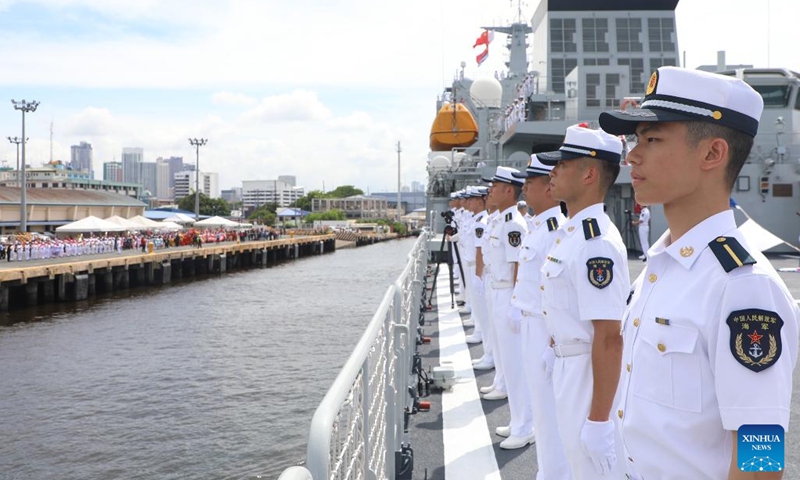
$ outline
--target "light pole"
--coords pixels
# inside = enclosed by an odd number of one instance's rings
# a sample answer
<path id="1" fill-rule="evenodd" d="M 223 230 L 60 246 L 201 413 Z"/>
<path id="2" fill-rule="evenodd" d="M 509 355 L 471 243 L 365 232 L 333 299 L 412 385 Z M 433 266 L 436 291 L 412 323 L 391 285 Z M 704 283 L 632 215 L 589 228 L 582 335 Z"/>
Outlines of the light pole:
<path id="1" fill-rule="evenodd" d="M 22 141 L 21 170 L 17 174 L 21 176 L 20 207 L 21 211 L 20 218 L 20 229 L 22 233 L 27 232 L 26 190 L 26 177 L 25 172 L 26 160 L 25 149 L 26 141 Z M 34 112 L 39 105 L 39 101 L 25 101 L 27 100 L 16 101 L 11 99 L 14 109 L 22 111 L 22 139 L 25 139 L 25 112 Z"/>
<path id="2" fill-rule="evenodd" d="M 20 149 L 20 143 L 22 143 L 22 140 L 18 137 L 7 137 L 10 143 L 12 143 L 16 144 L 16 152 L 17 156 L 16 161 L 16 169 L 18 174 L 19 174 L 20 166 L 20 152 L 19 147 Z M 26 137 L 25 142 L 29 141 Z"/>
<path id="3" fill-rule="evenodd" d="M 199 168 L 199 148 L 207 143 L 207 139 L 201 138 L 200 139 L 194 138 L 189 138 L 189 143 L 196 147 L 196 172 L 195 199 L 195 221 L 199 221 L 199 207 L 200 203 L 199 198 L 199 177 L 200 173 Z"/>

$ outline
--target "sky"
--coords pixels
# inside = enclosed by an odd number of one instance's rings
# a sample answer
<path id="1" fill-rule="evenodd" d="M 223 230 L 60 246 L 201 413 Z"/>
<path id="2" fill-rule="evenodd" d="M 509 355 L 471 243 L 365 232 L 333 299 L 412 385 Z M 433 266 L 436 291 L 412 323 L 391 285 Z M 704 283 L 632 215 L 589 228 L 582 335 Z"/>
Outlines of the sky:
<path id="1" fill-rule="evenodd" d="M 187 138 L 208 138 L 208 143 L 200 149 L 200 170 L 218 172 L 221 189 L 240 187 L 242 180 L 270 179 L 292 174 L 307 191 L 349 184 L 370 192 L 397 191 L 397 142 L 401 142 L 401 183 L 425 182 L 429 135 L 437 98 L 465 60 L 467 77 L 491 76 L 504 68 L 504 38 L 498 34 L 492 44 L 488 61 L 478 68 L 472 46 L 483 26 L 505 24 L 516 17 L 517 5 L 505 0 L 292 0 L 0 0 L 0 134 L 21 137 L 21 115 L 9 100 L 38 100 L 39 109 L 26 115 L 27 163 L 35 167 L 50 159 L 52 123 L 52 159 L 70 160 L 70 146 L 85 140 L 93 145 L 95 176 L 102 179 L 102 163 L 120 159 L 123 147 L 143 147 L 145 162 L 161 157 L 183 156 L 186 163 L 195 163 L 195 151 Z M 676 11 L 679 50 L 686 53 L 686 67 L 716 63 L 716 51 L 726 50 L 728 63 L 789 68 L 800 72 L 800 58 L 792 50 L 800 3 L 795 0 L 681 0 Z M 0 142 L 0 162 L 16 166 L 16 145 Z M 522 2 L 523 17 L 528 22 L 539 0 Z"/>

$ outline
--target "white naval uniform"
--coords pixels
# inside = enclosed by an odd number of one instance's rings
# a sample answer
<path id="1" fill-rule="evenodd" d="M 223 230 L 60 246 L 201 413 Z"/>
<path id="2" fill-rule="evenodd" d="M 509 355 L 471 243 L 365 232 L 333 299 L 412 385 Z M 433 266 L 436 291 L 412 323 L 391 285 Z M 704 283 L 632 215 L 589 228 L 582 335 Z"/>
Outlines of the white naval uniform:
<path id="1" fill-rule="evenodd" d="M 639 219 L 640 223 L 638 226 L 638 233 L 643 255 L 647 256 L 647 253 L 650 247 L 649 238 L 649 232 L 650 212 L 648 207 L 643 207 L 640 214 Z"/>
<path id="2" fill-rule="evenodd" d="M 465 306 L 471 308 L 472 298 L 473 298 L 471 280 L 474 275 L 475 269 L 475 255 L 474 236 L 472 233 L 472 214 L 465 211 L 458 223 L 458 233 L 453 237 L 454 245 L 458 249 L 459 255 L 455 257 L 456 262 L 460 258 L 464 276 L 461 281 L 465 302 Z M 459 270 L 458 265 L 455 265 L 456 270 Z"/>
<path id="3" fill-rule="evenodd" d="M 491 246 L 488 255 L 490 273 L 487 290 L 491 292 L 491 319 L 496 337 L 495 366 L 505 379 L 510 415 L 510 423 L 511 437 L 529 437 L 533 432 L 533 417 L 530 398 L 530 393 L 522 364 L 522 337 L 520 333 L 514 333 L 509 324 L 509 309 L 513 292 L 515 268 L 518 261 L 522 241 L 527 232 L 527 224 L 515 204 L 501 212 L 489 238 Z"/>
<path id="4" fill-rule="evenodd" d="M 497 329 L 496 322 L 493 315 L 493 296 L 491 290 L 491 275 L 490 254 L 492 247 L 490 240 L 493 231 L 497 226 L 501 219 L 499 212 L 496 210 L 488 216 L 486 229 L 483 234 L 482 251 L 482 259 L 484 263 L 483 279 L 484 285 L 485 300 L 487 311 L 486 322 L 484 322 L 484 352 L 486 352 L 487 343 L 495 364 L 495 370 L 492 385 L 493 389 L 502 392 L 506 392 L 506 382 L 502 370 L 498 366 L 501 361 L 497 352 L 498 348 Z"/>
<path id="5" fill-rule="evenodd" d="M 578 212 L 559 228 L 555 242 L 542 267 L 543 311 L 548 330 L 555 342 L 556 359 L 553 374 L 553 382 L 559 430 L 574 479 L 579 480 L 603 478 L 618 479 L 624 475 L 621 441 L 616 440 L 617 460 L 614 470 L 604 476 L 599 476 L 590 458 L 584 451 L 580 436 L 591 406 L 593 379 L 591 349 L 594 333 L 593 320 L 621 320 L 625 311 L 630 285 L 626 248 L 617 229 L 603 211 L 603 204 L 597 203 Z"/>
<path id="6" fill-rule="evenodd" d="M 556 206 L 532 217 L 528 223 L 528 234 L 524 239 L 519 254 L 518 273 L 511 304 L 522 311 L 523 364 L 528 382 L 533 410 L 533 419 L 536 436 L 536 454 L 538 469 L 537 480 L 571 480 L 571 475 L 556 421 L 556 409 L 553 388 L 546 375 L 546 367 L 543 359 L 544 351 L 550 347 L 550 337 L 542 313 L 541 268 L 547 253 L 555 240 L 557 227 L 566 221 L 560 207 Z"/>
<path id="7" fill-rule="evenodd" d="M 489 212 L 484 210 L 483 212 L 479 213 L 473 225 L 473 232 L 476 251 L 476 262 L 477 260 L 477 248 L 481 248 L 481 258 L 484 263 L 484 272 L 483 276 L 479 278 L 476 271 L 472 284 L 479 282 L 483 285 L 483 295 L 479 298 L 475 298 L 472 305 L 473 311 L 473 318 L 476 318 L 476 328 L 472 334 L 477 334 L 480 330 L 483 348 L 483 360 L 493 364 L 494 362 L 493 340 L 491 338 L 492 330 L 488 324 L 489 318 L 485 280 L 489 276 L 486 275 L 485 256 L 483 253 L 485 246 L 485 240 L 488 236 Z M 477 310 L 478 317 L 474 316 Z"/>
<path id="8" fill-rule="evenodd" d="M 618 414 L 620 418 L 629 471 L 646 480 L 706 480 L 727 478 L 733 438 L 731 432 L 746 424 L 777 424 L 788 427 L 792 386 L 792 371 L 796 363 L 798 340 L 798 308 L 783 282 L 765 257 L 749 246 L 737 229 L 732 211 L 725 211 L 706 219 L 670 245 L 668 231 L 653 245 L 646 269 L 635 282 L 623 330 L 625 344 Z M 741 363 L 765 361 L 771 344 L 776 355 L 759 373 Z M 779 333 L 777 323 L 761 323 L 758 316 L 784 321 Z M 737 319 L 746 319 L 745 324 L 737 324 Z M 719 256 L 712 249 L 721 247 Z M 748 356 L 751 349 L 758 357 Z"/>
<path id="9" fill-rule="evenodd" d="M 477 296 L 475 290 L 476 275 L 477 247 L 481 246 L 477 234 L 478 228 L 482 237 L 485 223 L 481 223 L 487 212 L 483 211 L 473 215 L 469 222 L 468 229 L 464 235 L 469 237 L 469 247 L 465 248 L 466 255 L 470 255 L 470 261 L 466 261 L 469 270 L 464 272 L 467 277 L 468 293 L 469 299 L 471 303 L 471 317 L 475 324 L 473 335 L 477 338 L 483 339 L 483 324 L 487 315 L 485 299 Z M 471 251 L 466 252 L 467 248 Z"/>

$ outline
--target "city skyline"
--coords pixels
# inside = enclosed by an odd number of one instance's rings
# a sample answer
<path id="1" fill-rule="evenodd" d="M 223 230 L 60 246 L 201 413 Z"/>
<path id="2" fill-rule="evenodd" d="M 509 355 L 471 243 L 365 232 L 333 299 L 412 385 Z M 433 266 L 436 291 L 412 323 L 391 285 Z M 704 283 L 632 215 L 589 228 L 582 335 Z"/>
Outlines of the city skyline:
<path id="1" fill-rule="evenodd" d="M 304 2 L 284 4 L 246 0 L 232 4 L 198 0 L 189 19 L 179 4 L 170 2 L 153 9 L 151 3 L 45 0 L 35 2 L 8 0 L 0 2 L 0 46 L 6 66 L 0 82 L 9 98 L 41 101 L 37 111 L 27 116 L 27 164 L 37 165 L 50 159 L 50 127 L 53 123 L 53 158 L 70 161 L 70 147 L 83 140 L 92 144 L 96 179 L 101 162 L 120 161 L 121 148 L 134 145 L 164 157 L 194 157 L 186 137 L 209 138 L 200 153 L 200 169 L 219 172 L 221 186 L 231 187 L 248 178 L 268 177 L 291 170 L 308 189 L 354 183 L 366 191 L 394 190 L 397 182 L 396 141 L 402 142 L 402 183 L 424 180 L 430 130 L 437 96 L 466 61 L 468 77 L 490 76 L 503 69 L 505 36 L 497 35 L 490 47 L 489 59 L 478 69 L 472 47 L 483 26 L 508 23 L 517 9 L 476 0 L 444 0 L 435 4 L 414 0 L 401 4 L 378 5 L 362 0 L 307 6 Z M 709 0 L 702 2 L 680 1 L 676 11 L 678 49 L 686 54 L 687 67 L 716 63 L 716 50 L 727 50 L 728 63 L 800 69 L 800 62 L 792 52 L 793 13 L 800 13 L 800 6 L 789 0 L 771 0 L 756 7 L 744 0 Z M 8 136 L 20 136 L 19 117 L 9 103 L 0 110 L 0 129 Z M 16 145 L 2 143 L 0 160 L 15 165 Z M 523 21 L 528 22 L 538 2 L 523 5 Z M 714 20 L 713 36 L 707 33 L 709 18 Z"/>

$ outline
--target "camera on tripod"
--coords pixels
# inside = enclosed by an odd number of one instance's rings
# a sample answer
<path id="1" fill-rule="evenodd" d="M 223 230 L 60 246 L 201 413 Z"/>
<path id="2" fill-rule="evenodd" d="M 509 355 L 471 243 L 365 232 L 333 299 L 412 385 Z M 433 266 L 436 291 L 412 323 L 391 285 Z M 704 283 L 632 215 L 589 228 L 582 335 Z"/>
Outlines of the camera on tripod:
<path id="1" fill-rule="evenodd" d="M 453 221 L 454 212 L 447 210 L 449 211 L 444 211 L 440 213 L 442 217 L 444 217 L 446 225 L 444 229 L 444 235 L 455 235 L 457 232 L 457 228 L 452 225 Z"/>

